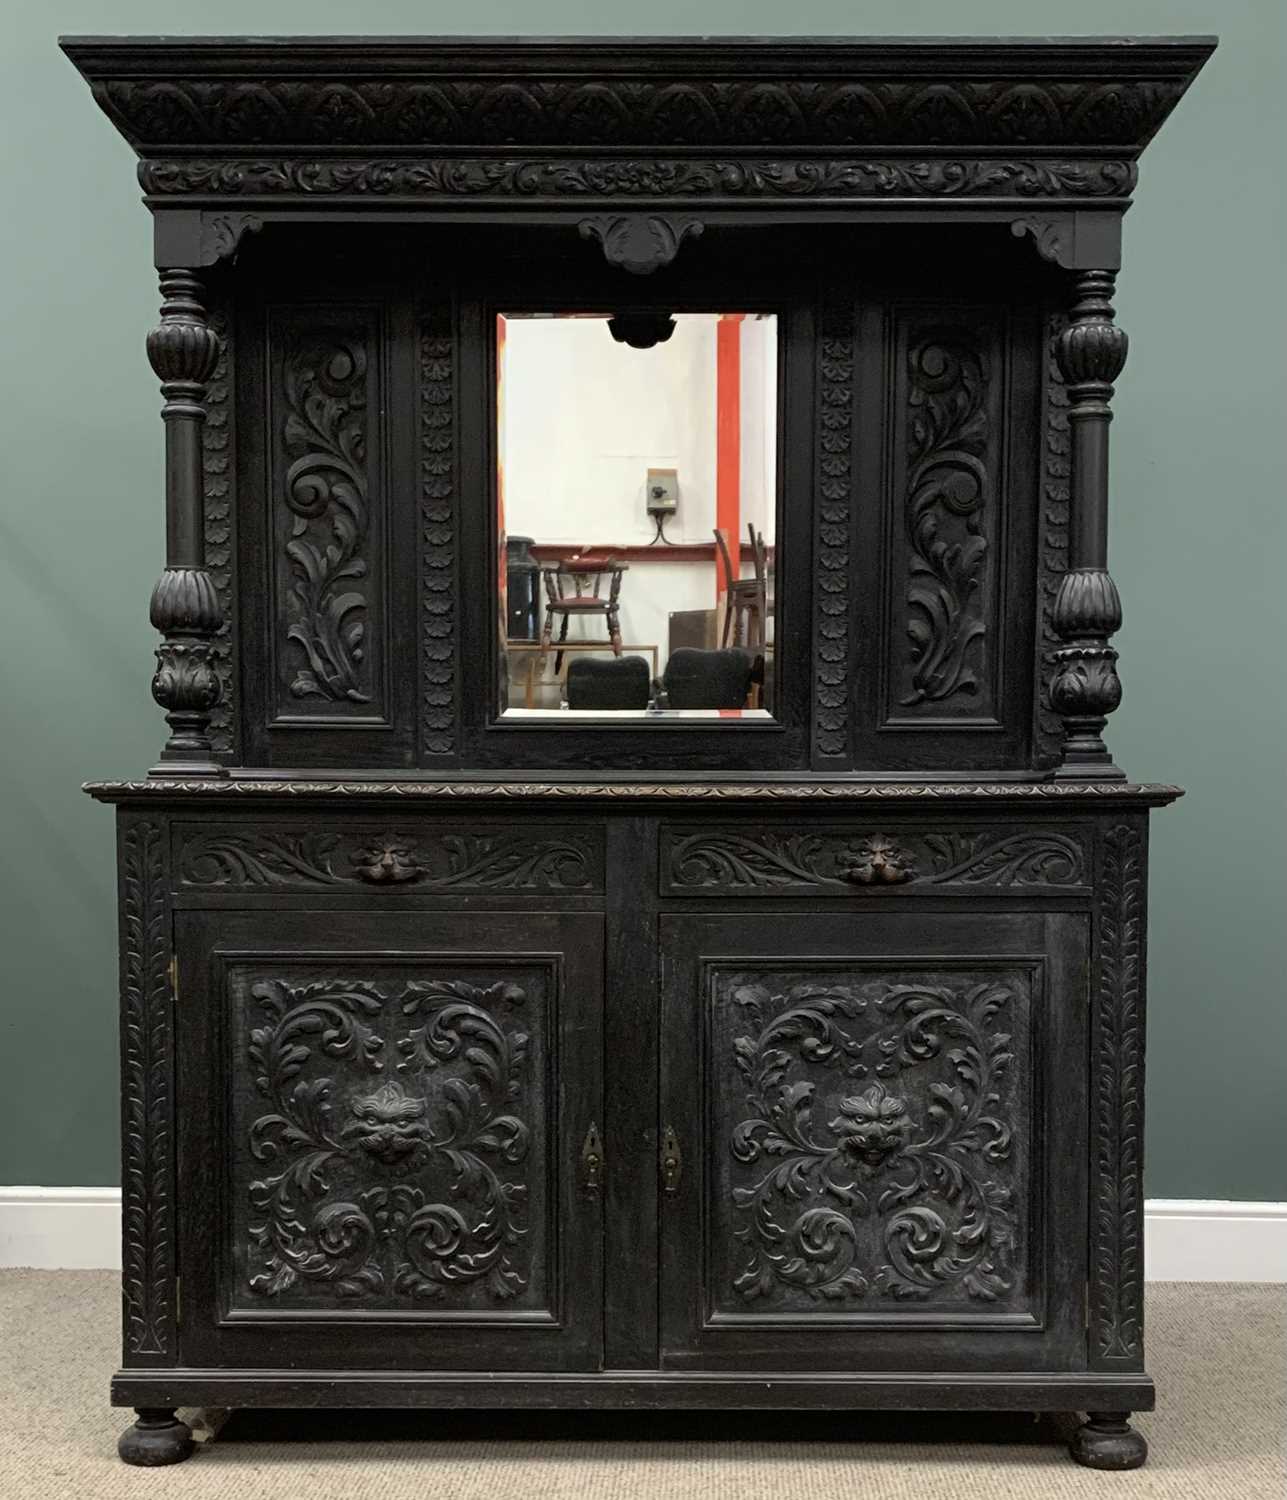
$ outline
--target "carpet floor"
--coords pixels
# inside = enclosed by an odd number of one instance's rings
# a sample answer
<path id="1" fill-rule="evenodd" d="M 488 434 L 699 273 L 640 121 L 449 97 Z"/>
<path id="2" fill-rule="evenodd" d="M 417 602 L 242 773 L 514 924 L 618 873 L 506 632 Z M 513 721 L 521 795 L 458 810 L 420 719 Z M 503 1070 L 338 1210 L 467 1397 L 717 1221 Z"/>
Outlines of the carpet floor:
<path id="1" fill-rule="evenodd" d="M 1074 1466 L 1062 1446 L 1072 1419 L 1056 1417 L 857 1414 L 758 1415 L 475 1413 L 236 1413 L 185 1464 L 153 1471 L 125 1467 L 115 1457 L 115 1439 L 132 1415 L 107 1406 L 107 1380 L 115 1365 L 119 1295 L 116 1276 L 100 1272 L 0 1271 L 0 1497 L 4 1500 L 95 1500 L 163 1494 L 171 1500 L 517 1500 L 794 1500 L 815 1496 L 837 1500 L 1063 1500 L 1067 1497 L 1154 1497 L 1158 1500 L 1282 1500 L 1285 1490 L 1287 1287 L 1153 1283 L 1148 1291 L 1149 1366 L 1158 1386 L 1158 1411 L 1137 1418 L 1152 1447 L 1147 1467 L 1127 1474 L 1103 1474 Z"/>

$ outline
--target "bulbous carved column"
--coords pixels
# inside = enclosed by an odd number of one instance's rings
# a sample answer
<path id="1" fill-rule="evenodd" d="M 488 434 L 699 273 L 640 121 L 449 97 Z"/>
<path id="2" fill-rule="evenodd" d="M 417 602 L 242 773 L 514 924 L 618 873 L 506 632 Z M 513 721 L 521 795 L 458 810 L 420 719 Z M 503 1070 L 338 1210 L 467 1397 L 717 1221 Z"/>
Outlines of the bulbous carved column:
<path id="1" fill-rule="evenodd" d="M 148 358 L 161 383 L 166 440 L 167 561 L 151 598 L 150 622 L 165 637 L 156 651 L 157 669 L 152 682 L 153 697 L 165 711 L 171 733 L 152 775 L 208 775 L 225 773 L 213 759 L 209 735 L 210 714 L 221 692 L 214 666 L 214 639 L 223 622 L 215 587 L 205 567 L 202 504 L 201 440 L 205 387 L 219 357 L 219 339 L 206 320 L 199 279 L 191 270 L 173 269 L 160 272 L 161 322 L 147 337 Z"/>
<path id="2" fill-rule="evenodd" d="M 1064 643 L 1055 652 L 1056 668 L 1050 691 L 1052 706 L 1065 720 L 1064 756 L 1055 776 L 1076 779 L 1122 779 L 1123 774 L 1114 764 L 1101 736 L 1108 716 L 1121 702 L 1121 685 L 1116 671 L 1117 653 L 1108 640 L 1121 626 L 1121 603 L 1107 565 L 1108 441 L 1113 383 L 1124 367 L 1128 344 L 1126 333 L 1116 326 L 1111 300 L 1116 276 L 1110 271 L 1091 271 L 1080 274 L 1070 323 L 1059 337 L 1056 353 L 1068 392 L 1072 455 L 1069 565 L 1053 604 L 1053 625 Z"/>

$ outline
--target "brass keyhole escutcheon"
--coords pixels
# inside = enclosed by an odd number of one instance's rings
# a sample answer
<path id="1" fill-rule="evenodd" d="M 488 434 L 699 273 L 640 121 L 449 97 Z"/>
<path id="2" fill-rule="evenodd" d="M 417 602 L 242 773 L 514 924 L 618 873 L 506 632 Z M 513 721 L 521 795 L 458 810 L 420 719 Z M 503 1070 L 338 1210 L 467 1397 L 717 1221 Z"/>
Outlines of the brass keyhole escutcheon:
<path id="1" fill-rule="evenodd" d="M 666 1194 L 674 1195 L 678 1189 L 682 1168 L 682 1154 L 674 1127 L 667 1125 L 662 1136 L 660 1163 L 663 1188 Z"/>
<path id="2" fill-rule="evenodd" d="M 591 1121 L 584 1140 L 581 1155 L 582 1185 L 587 1194 L 596 1195 L 600 1187 L 605 1164 L 601 1138 L 596 1124 Z"/>

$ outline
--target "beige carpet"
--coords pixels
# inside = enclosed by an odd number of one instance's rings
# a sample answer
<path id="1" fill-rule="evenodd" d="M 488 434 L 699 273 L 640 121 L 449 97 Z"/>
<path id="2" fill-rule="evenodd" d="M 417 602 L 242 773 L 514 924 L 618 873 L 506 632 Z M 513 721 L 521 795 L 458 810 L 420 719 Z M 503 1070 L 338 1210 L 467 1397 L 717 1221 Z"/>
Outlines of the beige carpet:
<path id="1" fill-rule="evenodd" d="M 0 1496 L 5 1500 L 95 1500 L 149 1495 L 237 1500 L 555 1500 L 562 1496 L 617 1500 L 1003 1500 L 1013 1497 L 1152 1497 L 1173 1500 L 1283 1500 L 1287 1475 L 1283 1451 L 1287 1287 L 1154 1284 L 1148 1295 L 1150 1369 L 1159 1387 L 1159 1411 L 1138 1421 L 1153 1447 L 1148 1467 L 1128 1474 L 1101 1474 L 1075 1467 L 1061 1445 L 1065 1419 L 992 1416 L 902 1418 L 880 1414 L 753 1417 L 544 1414 L 237 1414 L 185 1464 L 153 1471 L 126 1468 L 115 1458 L 114 1441 L 128 1415 L 107 1406 L 107 1382 L 115 1362 L 119 1300 L 115 1277 L 107 1273 L 0 1271 Z"/>

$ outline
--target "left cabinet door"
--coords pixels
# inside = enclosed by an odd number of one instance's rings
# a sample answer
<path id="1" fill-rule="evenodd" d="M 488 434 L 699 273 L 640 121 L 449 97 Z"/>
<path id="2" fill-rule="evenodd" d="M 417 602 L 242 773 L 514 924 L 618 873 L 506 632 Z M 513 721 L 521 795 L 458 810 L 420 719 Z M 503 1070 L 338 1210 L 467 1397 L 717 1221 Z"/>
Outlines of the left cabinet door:
<path id="1" fill-rule="evenodd" d="M 591 1124 L 602 1126 L 602 916 L 581 912 L 389 912 L 296 910 L 180 912 L 178 990 L 181 1361 L 191 1367 L 590 1370 L 601 1364 L 601 1192 L 582 1157 Z"/>

